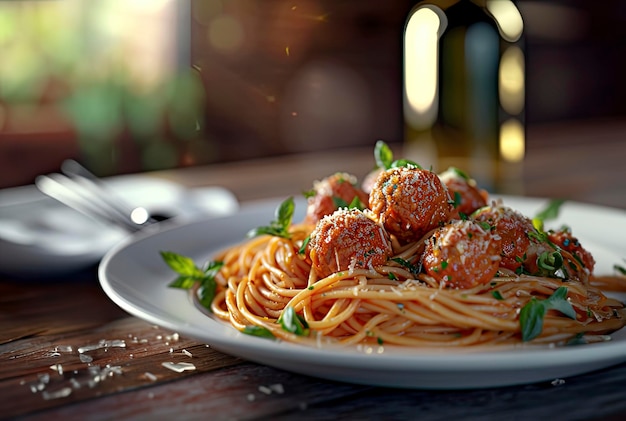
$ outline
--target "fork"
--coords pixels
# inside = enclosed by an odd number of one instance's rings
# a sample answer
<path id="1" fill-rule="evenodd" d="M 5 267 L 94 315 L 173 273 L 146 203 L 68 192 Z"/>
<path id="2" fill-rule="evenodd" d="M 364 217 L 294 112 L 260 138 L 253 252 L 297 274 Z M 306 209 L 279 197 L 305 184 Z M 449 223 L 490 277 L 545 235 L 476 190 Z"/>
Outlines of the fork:
<path id="1" fill-rule="evenodd" d="M 114 192 L 100 179 L 76 161 L 70 159 L 63 162 L 61 166 L 61 173 L 55 173 L 37 176 L 35 180 L 36 187 L 43 193 L 93 219 L 113 224 L 131 232 L 137 231 L 157 222 L 145 208 L 133 206 L 127 203 Z"/>

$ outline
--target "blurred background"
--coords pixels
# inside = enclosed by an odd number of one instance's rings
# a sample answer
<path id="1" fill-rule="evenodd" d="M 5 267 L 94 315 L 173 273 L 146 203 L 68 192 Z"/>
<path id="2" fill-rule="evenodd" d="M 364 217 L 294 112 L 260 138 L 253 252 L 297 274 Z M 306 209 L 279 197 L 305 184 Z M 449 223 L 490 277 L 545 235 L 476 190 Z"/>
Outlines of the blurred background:
<path id="1" fill-rule="evenodd" d="M 409 12 L 417 2 L 406 0 L 72 0 L 26 1 L 0 1 L 0 188 L 32 183 L 37 174 L 56 171 L 64 158 L 75 158 L 102 176 L 242 160 L 323 149 L 372 146 L 377 139 L 401 143 L 406 135 L 403 118 L 403 30 Z M 528 127 L 562 121 L 626 119 L 626 59 L 626 2 L 617 0 L 594 2 L 582 0 L 521 0 L 516 3 L 525 21 L 523 38 L 525 93 L 524 122 Z"/>

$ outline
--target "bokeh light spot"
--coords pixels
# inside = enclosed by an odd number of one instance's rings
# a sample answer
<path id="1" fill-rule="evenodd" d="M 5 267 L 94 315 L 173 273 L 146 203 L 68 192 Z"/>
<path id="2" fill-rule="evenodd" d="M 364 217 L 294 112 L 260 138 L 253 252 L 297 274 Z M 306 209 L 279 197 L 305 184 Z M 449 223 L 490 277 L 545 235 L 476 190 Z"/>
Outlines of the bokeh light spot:
<path id="1" fill-rule="evenodd" d="M 244 30 L 240 22 L 232 16 L 225 14 L 221 14 L 212 20 L 209 25 L 208 34 L 209 43 L 216 49 L 223 52 L 236 52 L 242 45 L 244 41 Z"/>

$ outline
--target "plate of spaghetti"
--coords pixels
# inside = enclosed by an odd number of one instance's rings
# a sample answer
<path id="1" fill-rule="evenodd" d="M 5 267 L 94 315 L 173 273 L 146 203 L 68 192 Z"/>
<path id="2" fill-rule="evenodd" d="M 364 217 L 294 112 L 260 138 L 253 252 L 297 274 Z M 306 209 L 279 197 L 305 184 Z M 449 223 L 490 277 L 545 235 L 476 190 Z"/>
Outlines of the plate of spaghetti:
<path id="1" fill-rule="evenodd" d="M 247 203 L 235 215 L 164 226 L 157 231 L 140 233 L 109 251 L 98 268 L 101 285 L 110 298 L 129 313 L 208 344 L 222 352 L 302 374 L 355 383 L 408 388 L 455 389 L 503 386 L 563 378 L 626 362 L 626 311 L 621 293 L 626 287 L 623 265 L 626 252 L 624 241 L 612 234 L 626 229 L 626 213 L 621 210 L 559 200 L 504 196 L 491 197 L 466 174 L 454 167 L 438 175 L 408 160 L 394 160 L 386 144 L 378 142 L 374 153 L 377 169 L 359 183 L 353 175 L 338 172 L 314 183 L 305 196 Z"/>

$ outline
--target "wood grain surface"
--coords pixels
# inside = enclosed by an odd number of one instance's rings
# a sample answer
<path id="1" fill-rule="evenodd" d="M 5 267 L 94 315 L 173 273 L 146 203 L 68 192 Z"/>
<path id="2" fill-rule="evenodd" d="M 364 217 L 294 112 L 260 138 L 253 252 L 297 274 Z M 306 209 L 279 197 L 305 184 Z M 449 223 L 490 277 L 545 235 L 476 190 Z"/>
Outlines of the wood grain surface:
<path id="1" fill-rule="evenodd" d="M 405 390 L 338 383 L 290 373 L 231 357 L 202 344 L 130 316 L 110 301 L 99 286 L 95 267 L 81 273 L 55 279 L 22 279 L 18 276 L 0 275 L 0 418 L 32 420 L 55 419 L 209 419 L 214 420 L 251 419 L 298 420 L 339 419 L 553 419 L 617 419 L 626 414 L 626 364 L 575 377 L 522 386 L 462 391 Z M 525 195 L 544 197 L 561 197 L 626 210 L 626 141 L 626 123 L 614 122 L 530 128 L 523 180 Z M 155 177 L 166 178 L 188 186 L 219 185 L 229 188 L 243 201 L 299 193 L 313 181 L 340 169 L 361 176 L 371 169 L 372 151 L 359 149 L 327 152 L 153 173 Z M 169 362 L 193 364 L 194 370 L 176 372 L 162 365 Z"/>

